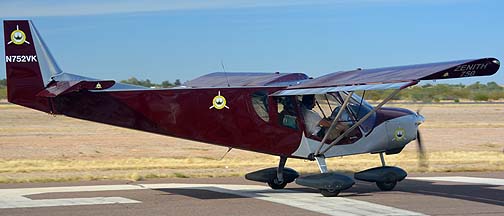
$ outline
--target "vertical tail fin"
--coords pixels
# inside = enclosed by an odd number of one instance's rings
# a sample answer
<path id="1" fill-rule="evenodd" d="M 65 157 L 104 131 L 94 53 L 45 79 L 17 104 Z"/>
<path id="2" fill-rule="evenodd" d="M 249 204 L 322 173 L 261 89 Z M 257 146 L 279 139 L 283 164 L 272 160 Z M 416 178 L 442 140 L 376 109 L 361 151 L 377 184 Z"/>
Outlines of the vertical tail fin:
<path id="1" fill-rule="evenodd" d="M 9 102 L 35 109 L 46 112 L 51 112 L 49 99 L 36 96 L 43 89 L 51 82 L 51 78 L 55 75 L 61 73 L 61 71 L 44 43 L 38 33 L 31 21 L 23 20 L 18 20 L 14 21 L 4 21 L 5 54 L 8 100 Z"/>

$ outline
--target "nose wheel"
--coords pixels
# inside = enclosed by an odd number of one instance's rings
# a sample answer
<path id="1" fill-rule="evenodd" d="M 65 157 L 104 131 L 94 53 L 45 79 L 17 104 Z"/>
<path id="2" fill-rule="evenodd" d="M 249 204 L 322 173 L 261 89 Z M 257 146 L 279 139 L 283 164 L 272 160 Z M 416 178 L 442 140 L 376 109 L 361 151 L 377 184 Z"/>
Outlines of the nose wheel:
<path id="1" fill-rule="evenodd" d="M 376 184 L 379 189 L 383 191 L 390 191 L 394 189 L 397 183 L 397 181 L 391 179 L 396 179 L 394 175 L 395 174 L 388 173 L 385 177 L 384 179 L 388 179 L 385 181 L 377 181 Z M 385 168 L 386 164 L 383 153 L 380 153 L 380 158 L 382 165 L 383 168 L 384 166 Z"/>
<path id="2" fill-rule="evenodd" d="M 382 163 L 382 167 L 376 167 L 356 173 L 354 174 L 354 178 L 358 180 L 370 182 L 374 182 L 381 191 L 390 191 L 394 189 L 398 182 L 403 180 L 408 174 L 402 169 L 398 167 L 386 166 L 384 158 L 383 153 L 380 153 L 380 158 Z"/>

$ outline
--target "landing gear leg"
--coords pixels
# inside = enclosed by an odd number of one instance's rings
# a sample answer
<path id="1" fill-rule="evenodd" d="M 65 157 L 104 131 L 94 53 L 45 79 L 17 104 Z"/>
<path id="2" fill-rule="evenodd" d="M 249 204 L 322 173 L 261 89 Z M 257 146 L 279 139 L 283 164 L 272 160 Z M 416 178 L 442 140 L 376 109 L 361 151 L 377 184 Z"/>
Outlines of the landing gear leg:
<path id="1" fill-rule="evenodd" d="M 379 189 L 383 191 L 389 191 L 393 190 L 397 183 L 397 179 L 394 175 L 393 173 L 387 173 L 384 179 L 386 180 L 382 181 L 377 181 L 376 184 Z M 386 165 L 384 158 L 384 152 L 380 153 L 380 157 L 382 165 L 382 167 L 385 167 Z"/>
<path id="2" fill-rule="evenodd" d="M 382 152 L 379 154 L 380 156 L 381 163 L 383 167 L 386 166 L 386 163 L 384 159 L 384 155 L 383 154 L 385 153 Z"/>
<path id="3" fill-rule="evenodd" d="M 277 168 L 276 177 L 269 181 L 268 184 L 272 189 L 283 189 L 287 185 L 287 181 L 284 180 L 284 176 L 283 173 L 284 169 L 287 159 L 288 158 L 284 156 L 280 156 L 279 166 Z"/>
<path id="4" fill-rule="evenodd" d="M 325 157 L 321 156 L 317 156 L 319 157 L 315 157 L 316 160 L 319 167 L 321 173 L 327 173 L 328 171 L 325 159 Z"/>

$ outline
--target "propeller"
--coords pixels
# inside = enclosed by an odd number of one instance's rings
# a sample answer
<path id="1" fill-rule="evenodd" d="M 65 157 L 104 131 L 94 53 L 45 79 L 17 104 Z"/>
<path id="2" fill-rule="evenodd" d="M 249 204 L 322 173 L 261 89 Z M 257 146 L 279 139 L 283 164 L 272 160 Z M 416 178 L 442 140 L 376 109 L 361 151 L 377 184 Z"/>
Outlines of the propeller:
<path id="1" fill-rule="evenodd" d="M 416 138 L 417 144 L 417 152 L 419 163 L 420 164 L 418 164 L 420 168 L 428 168 L 428 161 L 424 146 L 423 147 L 421 135 L 419 128 L 417 130 L 417 140 Z M 424 117 L 420 114 L 420 109 L 418 109 L 417 112 L 418 120 L 417 124 L 419 125 L 424 121 Z"/>
<path id="2" fill-rule="evenodd" d="M 417 151 L 419 162 L 419 167 L 424 168 L 428 168 L 428 162 L 427 155 L 424 148 L 422 144 L 422 140 L 421 137 L 420 132 L 421 131 L 417 130 Z"/>

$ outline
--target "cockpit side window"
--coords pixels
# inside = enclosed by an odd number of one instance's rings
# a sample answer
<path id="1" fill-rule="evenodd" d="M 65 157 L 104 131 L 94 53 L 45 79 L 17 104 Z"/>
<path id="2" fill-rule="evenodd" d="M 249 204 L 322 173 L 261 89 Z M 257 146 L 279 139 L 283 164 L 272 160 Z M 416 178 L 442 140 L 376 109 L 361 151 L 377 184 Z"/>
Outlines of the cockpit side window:
<path id="1" fill-rule="evenodd" d="M 269 122 L 268 102 L 268 96 L 266 91 L 257 91 L 252 94 L 252 104 L 255 111 L 258 116 L 263 120 L 267 122 Z"/>
<path id="2" fill-rule="evenodd" d="M 286 127 L 298 130 L 297 119 L 297 113 L 294 102 L 293 97 L 287 97 L 277 97 L 277 102 L 278 108 L 277 106 L 279 124 Z"/>

